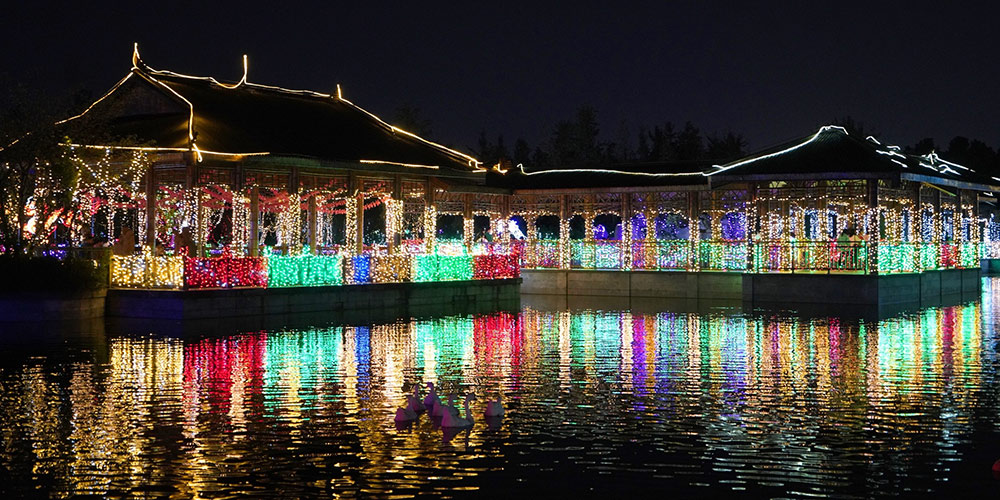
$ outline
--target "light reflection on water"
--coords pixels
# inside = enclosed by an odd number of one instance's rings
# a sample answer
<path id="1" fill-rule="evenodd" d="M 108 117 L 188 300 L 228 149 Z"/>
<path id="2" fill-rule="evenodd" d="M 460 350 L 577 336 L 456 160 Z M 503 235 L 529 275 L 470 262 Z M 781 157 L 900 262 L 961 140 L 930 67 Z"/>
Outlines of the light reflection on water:
<path id="1" fill-rule="evenodd" d="M 376 496 L 507 492 L 605 494 L 655 488 L 712 495 L 728 489 L 760 496 L 867 496 L 877 493 L 909 495 L 957 489 L 996 493 L 988 468 L 1000 454 L 996 321 L 998 288 L 988 281 L 981 301 L 874 321 L 753 314 L 538 310 L 375 325 L 250 333 L 224 337 L 189 339 L 113 336 L 96 346 L 56 343 L 30 355 L 11 354 L 0 366 L 0 468 L 8 477 L 0 492 L 61 497 L 77 494 L 213 498 L 229 496 Z M 502 394 L 509 410 L 499 428 L 490 429 L 480 418 L 473 429 L 449 440 L 424 416 L 412 428 L 398 430 L 391 419 L 413 383 L 436 382 L 441 393 L 474 391 L 480 416 L 486 401 Z"/>

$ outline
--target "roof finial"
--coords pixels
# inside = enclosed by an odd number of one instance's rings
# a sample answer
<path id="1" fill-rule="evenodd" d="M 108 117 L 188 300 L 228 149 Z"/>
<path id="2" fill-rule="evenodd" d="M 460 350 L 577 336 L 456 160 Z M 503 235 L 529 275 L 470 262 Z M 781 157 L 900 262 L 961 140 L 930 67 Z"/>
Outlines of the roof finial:
<path id="1" fill-rule="evenodd" d="M 139 53 L 138 42 L 134 42 L 134 45 L 132 57 L 132 64 L 133 68 L 140 68 L 144 66 Z"/>
<path id="2" fill-rule="evenodd" d="M 240 84 L 245 84 L 247 83 L 248 71 L 248 58 L 247 54 L 243 54 L 243 76 L 240 82 Z"/>
<path id="3" fill-rule="evenodd" d="M 338 100 L 342 100 L 342 92 L 340 84 L 336 84 L 336 88 L 337 96 Z"/>

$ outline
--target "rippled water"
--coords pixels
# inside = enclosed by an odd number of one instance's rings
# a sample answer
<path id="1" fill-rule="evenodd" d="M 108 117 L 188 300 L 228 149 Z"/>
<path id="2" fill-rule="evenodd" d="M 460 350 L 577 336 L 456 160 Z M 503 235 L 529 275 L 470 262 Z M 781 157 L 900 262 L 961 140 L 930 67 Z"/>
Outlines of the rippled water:
<path id="1" fill-rule="evenodd" d="M 814 497 L 933 496 L 951 491 L 996 499 L 1000 490 L 989 469 L 1000 454 L 1000 357 L 995 326 L 1000 316 L 1000 284 L 986 280 L 982 299 L 959 306 L 934 308 L 877 321 L 717 311 L 712 313 L 538 310 L 360 326 L 343 326 L 178 339 L 144 335 L 58 334 L 26 328 L 0 339 L 0 493 L 4 496 L 75 496 L 207 498 L 261 497 L 558 496 L 617 498 L 626 494 L 688 496 Z M 411 428 L 397 428 L 392 417 L 413 383 L 436 382 L 441 393 L 475 393 L 477 421 L 471 431 L 447 435 L 424 415 Z M 489 426 L 480 416 L 486 400 L 504 395 L 507 416 Z"/>

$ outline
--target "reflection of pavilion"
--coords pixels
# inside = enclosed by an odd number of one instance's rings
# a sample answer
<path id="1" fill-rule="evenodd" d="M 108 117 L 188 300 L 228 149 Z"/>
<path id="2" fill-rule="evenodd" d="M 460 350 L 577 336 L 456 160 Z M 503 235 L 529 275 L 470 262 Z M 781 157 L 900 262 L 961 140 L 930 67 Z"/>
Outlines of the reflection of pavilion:
<path id="1" fill-rule="evenodd" d="M 482 400 L 499 392 L 512 403 L 508 417 L 521 435 L 613 436 L 635 431 L 673 451 L 679 436 L 686 435 L 696 446 L 767 456 L 795 471 L 803 467 L 830 467 L 844 450 L 814 446 L 819 434 L 849 441 L 887 439 L 903 450 L 937 442 L 948 448 L 966 439 L 984 416 L 994 413 L 996 402 L 986 397 L 996 359 L 989 348 L 997 341 L 988 321 L 982 322 L 986 305 L 968 304 L 873 322 L 850 322 L 832 318 L 806 319 L 753 315 L 539 311 L 366 326 L 268 332 L 182 342 L 176 339 L 117 337 L 109 340 L 107 353 L 50 372 L 44 360 L 31 360 L 0 389 L 5 402 L 8 450 L 29 462 L 24 469 L 44 472 L 59 495 L 100 494 L 143 487 L 176 488 L 186 495 L 231 488 L 232 462 L 257 459 L 260 473 L 246 479 L 255 486 L 274 486 L 273 461 L 312 461 L 321 453 L 329 467 L 317 473 L 335 489 L 353 490 L 405 471 L 421 484 L 437 484 L 441 475 L 480 473 L 479 455 L 439 452 L 440 433 L 423 424 L 407 435 L 395 432 L 391 416 L 411 384 L 434 380 L 443 392 L 474 391 Z M 868 459 L 877 467 L 892 467 L 894 454 L 875 453 Z M 477 445 L 488 439 L 477 427 L 470 438 Z M 780 436 L 781 447 L 760 446 Z M 621 422 L 641 424 L 639 431 Z"/>

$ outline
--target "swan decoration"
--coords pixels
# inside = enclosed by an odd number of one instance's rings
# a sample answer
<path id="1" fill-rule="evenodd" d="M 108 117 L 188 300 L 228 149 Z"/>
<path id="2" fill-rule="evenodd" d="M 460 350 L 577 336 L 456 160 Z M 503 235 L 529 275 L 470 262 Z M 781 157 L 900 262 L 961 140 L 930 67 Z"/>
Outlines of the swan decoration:
<path id="1" fill-rule="evenodd" d="M 408 408 L 414 412 L 419 414 L 421 412 L 425 411 L 425 406 L 421 402 L 419 391 L 419 386 L 415 383 L 413 387 L 413 392 L 412 396 L 408 397 Z"/>
<path id="2" fill-rule="evenodd" d="M 486 417 L 502 417 L 504 414 L 504 408 L 502 402 L 502 398 L 499 394 L 496 401 L 488 401 L 484 415 Z"/>
<path id="3" fill-rule="evenodd" d="M 448 404 L 439 404 L 435 405 L 432 416 L 439 417 L 443 417 L 446 413 L 454 416 L 458 416 L 458 409 L 454 406 L 456 397 L 456 394 L 452 393 L 448 395 Z"/>
<path id="4" fill-rule="evenodd" d="M 405 406 L 397 408 L 396 414 L 394 420 L 396 423 L 410 422 L 416 420 L 418 416 L 416 412 L 410 408 L 413 401 L 413 395 L 407 395 L 407 403 Z"/>
<path id="5" fill-rule="evenodd" d="M 423 404 L 426 410 L 433 413 L 435 407 L 441 404 L 436 392 L 433 382 L 427 382 L 426 385 L 429 390 L 428 394 L 423 398 Z"/>
<path id="6" fill-rule="evenodd" d="M 471 401 L 476 399 L 475 395 L 470 393 L 466 395 L 464 402 L 465 418 L 459 417 L 448 412 L 443 415 L 441 426 L 443 428 L 461 428 L 470 427 L 474 424 L 474 419 L 469 406 Z"/>
<path id="7" fill-rule="evenodd" d="M 510 220 L 508 223 L 508 231 L 512 238 L 519 240 L 523 240 L 526 239 L 526 235 L 521 231 L 516 221 Z"/>

